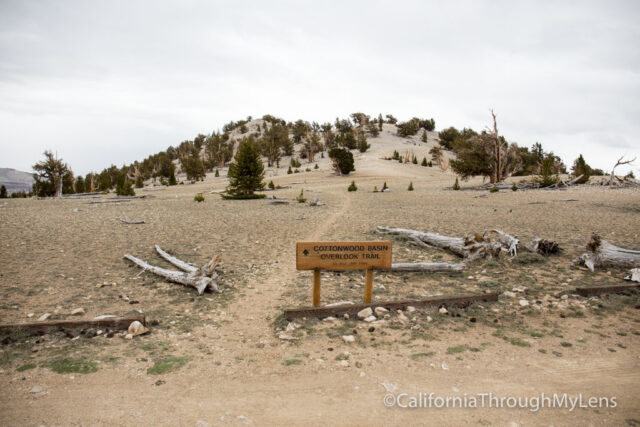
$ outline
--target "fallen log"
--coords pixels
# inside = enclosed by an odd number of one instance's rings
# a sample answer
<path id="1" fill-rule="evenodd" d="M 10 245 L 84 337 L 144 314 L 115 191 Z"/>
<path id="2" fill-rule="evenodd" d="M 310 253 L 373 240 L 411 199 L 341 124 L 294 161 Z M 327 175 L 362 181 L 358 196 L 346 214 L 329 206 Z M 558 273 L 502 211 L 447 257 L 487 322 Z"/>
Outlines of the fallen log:
<path id="1" fill-rule="evenodd" d="M 491 258 L 499 255 L 502 245 L 499 243 L 490 241 L 479 235 L 463 238 L 445 236 L 435 233 L 431 233 L 408 229 L 380 226 L 376 227 L 379 232 L 398 235 L 402 235 L 410 238 L 415 242 L 421 242 L 425 244 L 447 250 L 459 256 L 468 260 L 474 260 L 480 258 Z"/>
<path id="2" fill-rule="evenodd" d="M 151 272 L 170 281 L 171 282 L 193 287 L 197 290 L 198 294 L 202 295 L 207 288 L 213 292 L 219 292 L 219 288 L 216 280 L 218 276 L 215 270 L 221 260 L 220 254 L 200 268 L 197 268 L 163 251 L 160 247 L 156 245 L 156 250 L 163 258 L 183 271 L 170 270 L 152 265 L 129 254 L 125 254 L 124 258 L 134 263 L 140 267 L 145 271 Z"/>
<path id="3" fill-rule="evenodd" d="M 550 239 L 546 239 L 536 238 L 531 244 L 525 245 L 525 249 L 531 252 L 536 253 L 543 255 L 558 253 L 560 250 L 559 244 Z"/>
<path id="4" fill-rule="evenodd" d="M 309 202 L 309 206 L 322 206 L 326 204 L 324 203 L 319 201 L 319 196 L 320 195 L 316 194 L 314 201 Z"/>
<path id="5" fill-rule="evenodd" d="M 630 275 L 625 277 L 624 279 L 629 281 L 638 282 L 640 283 L 640 268 L 635 268 L 630 270 Z"/>
<path id="6" fill-rule="evenodd" d="M 386 271 L 397 272 L 422 272 L 426 273 L 449 272 L 458 272 L 464 270 L 464 264 L 460 263 L 442 262 L 435 262 L 431 263 L 423 262 L 417 263 L 392 263 L 391 269 Z"/>
<path id="7" fill-rule="evenodd" d="M 601 295 L 605 294 L 618 293 L 640 288 L 640 285 L 630 284 L 632 285 L 614 285 L 596 286 L 580 287 L 576 287 L 575 292 L 580 295 L 586 297 L 596 295 Z"/>
<path id="8" fill-rule="evenodd" d="M 593 234 L 591 239 L 587 245 L 587 253 L 582 254 L 580 257 L 572 261 L 572 266 L 579 266 L 583 265 L 593 272 L 596 267 L 606 268 L 607 267 L 636 268 L 640 267 L 640 251 L 636 250 L 628 249 L 616 246 L 602 239 L 598 235 Z"/>
<path id="9" fill-rule="evenodd" d="M 129 199 L 106 199 L 108 200 L 104 200 L 92 201 L 86 203 L 89 204 L 97 204 L 116 203 L 123 203 L 132 201 Z"/>
<path id="10" fill-rule="evenodd" d="M 284 310 L 284 317 L 288 320 L 305 317 L 313 317 L 322 318 L 331 316 L 348 314 L 350 315 L 355 314 L 368 307 L 383 307 L 389 310 L 399 310 L 407 308 L 408 306 L 419 307 L 433 306 L 460 307 L 464 307 L 469 305 L 474 302 L 490 302 L 498 300 L 498 293 L 488 293 L 486 294 L 469 294 L 433 297 L 417 300 L 390 301 L 361 304 L 344 304 L 332 306 L 306 307 Z"/>
<path id="11" fill-rule="evenodd" d="M 51 329 L 56 329 L 60 330 L 69 329 L 95 327 L 114 329 L 127 329 L 132 322 L 137 321 L 146 326 L 146 317 L 143 315 L 131 315 L 122 317 L 112 316 L 102 316 L 93 319 L 79 320 L 59 320 L 44 322 L 40 321 L 32 322 L 18 323 L 0 324 L 0 334 L 15 335 L 19 334 L 26 335 L 35 335 L 44 333 Z"/>

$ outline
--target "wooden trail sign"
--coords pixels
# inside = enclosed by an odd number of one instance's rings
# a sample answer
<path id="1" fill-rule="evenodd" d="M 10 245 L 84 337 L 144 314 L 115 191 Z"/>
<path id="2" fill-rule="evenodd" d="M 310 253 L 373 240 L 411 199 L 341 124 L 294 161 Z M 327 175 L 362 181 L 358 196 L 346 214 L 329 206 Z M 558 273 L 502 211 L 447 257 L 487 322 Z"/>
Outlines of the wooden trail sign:
<path id="1" fill-rule="evenodd" d="M 370 304 L 372 297 L 373 269 L 391 269 L 392 245 L 390 241 L 366 241 L 362 242 L 296 242 L 296 266 L 298 270 L 314 270 L 313 295 L 313 306 L 320 306 L 320 273 L 321 269 L 330 270 L 366 270 L 365 291 L 364 302 Z"/>

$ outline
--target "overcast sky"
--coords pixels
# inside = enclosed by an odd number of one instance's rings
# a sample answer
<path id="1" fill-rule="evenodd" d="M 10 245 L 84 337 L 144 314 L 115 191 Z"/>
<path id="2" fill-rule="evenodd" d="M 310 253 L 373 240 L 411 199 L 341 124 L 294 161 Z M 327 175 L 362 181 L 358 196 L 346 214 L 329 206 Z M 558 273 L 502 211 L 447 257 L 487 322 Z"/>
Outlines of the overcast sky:
<path id="1" fill-rule="evenodd" d="M 0 166 L 29 171 L 45 149 L 55 150 L 78 173 L 96 172 L 112 164 L 130 163 L 197 135 L 219 129 L 228 121 L 269 113 L 290 120 L 331 121 L 359 110 L 372 115 L 392 113 L 401 120 L 414 116 L 435 118 L 437 130 L 453 125 L 481 130 L 489 124 L 491 107 L 497 112 L 500 132 L 509 140 L 529 147 L 537 141 L 563 158 L 568 167 L 580 152 L 592 166 L 609 170 L 619 155 L 640 155 L 640 1 L 565 2 L 471 1 L 410 2 L 342 1 L 225 1 L 0 1 Z"/>

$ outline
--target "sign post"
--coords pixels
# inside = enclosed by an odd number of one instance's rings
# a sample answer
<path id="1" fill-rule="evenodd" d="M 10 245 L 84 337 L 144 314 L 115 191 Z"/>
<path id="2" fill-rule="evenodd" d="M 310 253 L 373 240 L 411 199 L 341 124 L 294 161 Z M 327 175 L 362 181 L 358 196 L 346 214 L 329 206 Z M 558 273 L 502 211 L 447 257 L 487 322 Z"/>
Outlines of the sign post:
<path id="1" fill-rule="evenodd" d="M 366 270 L 364 299 L 364 303 L 370 303 L 372 299 L 373 283 L 373 269 L 391 269 L 391 263 L 392 245 L 390 241 L 368 241 L 363 242 L 296 242 L 296 266 L 298 270 L 313 270 L 313 306 L 320 306 L 320 291 L 321 285 L 320 274 L 321 270 Z"/>

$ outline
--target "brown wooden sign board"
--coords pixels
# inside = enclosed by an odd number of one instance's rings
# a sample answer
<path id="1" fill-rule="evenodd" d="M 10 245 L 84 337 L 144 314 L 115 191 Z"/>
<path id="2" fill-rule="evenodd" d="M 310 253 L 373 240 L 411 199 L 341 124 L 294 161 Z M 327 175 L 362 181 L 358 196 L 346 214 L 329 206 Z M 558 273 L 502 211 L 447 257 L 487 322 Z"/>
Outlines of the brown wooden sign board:
<path id="1" fill-rule="evenodd" d="M 389 241 L 363 241 L 361 242 L 297 242 L 296 249 L 296 266 L 298 270 L 315 270 L 319 269 L 330 270 L 358 270 L 391 269 L 392 243 Z"/>

